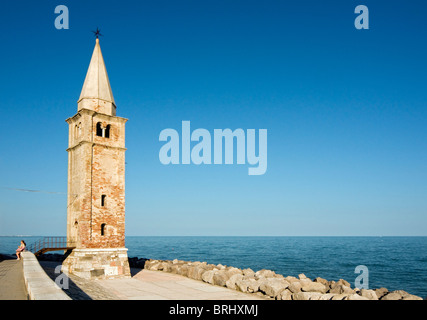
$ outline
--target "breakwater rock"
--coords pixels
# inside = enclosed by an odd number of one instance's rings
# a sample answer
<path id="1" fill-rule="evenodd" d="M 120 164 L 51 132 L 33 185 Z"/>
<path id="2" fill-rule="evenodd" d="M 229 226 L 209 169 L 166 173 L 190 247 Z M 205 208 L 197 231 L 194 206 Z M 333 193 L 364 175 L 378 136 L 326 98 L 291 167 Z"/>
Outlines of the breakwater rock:
<path id="1" fill-rule="evenodd" d="M 197 261 L 193 262 L 178 260 L 154 260 L 133 258 L 129 258 L 130 267 L 143 268 L 148 270 L 168 272 L 178 274 L 193 279 L 247 293 L 255 294 L 269 299 L 284 300 L 423 300 L 422 298 L 408 293 L 402 290 L 390 291 L 385 288 L 373 289 L 365 289 L 351 288 L 350 283 L 342 279 L 335 281 L 329 281 L 319 277 L 313 280 L 300 273 L 298 277 L 280 275 L 271 270 L 264 269 L 255 272 L 249 268 L 245 269 L 240 269 L 219 264 L 215 265 Z"/>

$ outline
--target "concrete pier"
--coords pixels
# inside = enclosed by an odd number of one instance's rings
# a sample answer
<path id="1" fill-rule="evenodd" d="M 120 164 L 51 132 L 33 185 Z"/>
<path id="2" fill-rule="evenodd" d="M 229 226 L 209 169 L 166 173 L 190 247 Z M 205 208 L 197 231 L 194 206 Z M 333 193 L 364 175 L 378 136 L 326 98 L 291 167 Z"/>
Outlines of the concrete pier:
<path id="1" fill-rule="evenodd" d="M 0 300 L 27 300 L 28 296 L 25 285 L 23 275 L 23 267 L 22 269 L 23 261 L 21 260 L 16 260 L 16 258 L 11 257 L 3 256 L 4 259 L 0 260 Z"/>
<path id="2" fill-rule="evenodd" d="M 216 286 L 179 275 L 143 269 L 131 268 L 132 278 L 114 279 L 104 279 L 90 280 L 81 278 L 73 274 L 69 275 L 69 289 L 64 291 L 74 300 L 264 300 L 264 298 L 252 294 L 248 294 L 222 287 Z M 51 261 L 40 261 L 40 263 L 49 276 L 53 279 L 59 274 L 53 271 L 62 263 Z"/>
<path id="3" fill-rule="evenodd" d="M 180 275 L 142 269 L 130 279 L 106 280 L 100 280 L 98 283 L 122 300 L 264 300 L 263 298 L 222 287 L 212 285 L 185 277 Z"/>

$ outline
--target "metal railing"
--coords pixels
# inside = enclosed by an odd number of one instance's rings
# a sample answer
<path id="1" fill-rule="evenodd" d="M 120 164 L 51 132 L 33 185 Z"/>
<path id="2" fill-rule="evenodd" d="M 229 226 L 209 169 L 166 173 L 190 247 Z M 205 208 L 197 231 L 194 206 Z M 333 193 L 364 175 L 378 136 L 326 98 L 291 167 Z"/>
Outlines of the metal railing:
<path id="1" fill-rule="evenodd" d="M 48 251 L 65 250 L 74 248 L 75 246 L 73 243 L 67 242 L 67 237 L 45 237 L 41 239 L 32 244 L 27 247 L 27 250 L 35 254 L 36 255 L 43 254 L 43 253 Z"/>

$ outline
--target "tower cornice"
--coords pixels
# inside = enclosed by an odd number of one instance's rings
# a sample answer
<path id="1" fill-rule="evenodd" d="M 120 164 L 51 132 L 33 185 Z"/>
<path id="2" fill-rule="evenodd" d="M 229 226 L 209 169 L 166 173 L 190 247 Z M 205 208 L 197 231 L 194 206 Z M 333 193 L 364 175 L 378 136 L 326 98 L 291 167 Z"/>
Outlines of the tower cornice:
<path id="1" fill-rule="evenodd" d="M 113 118 L 117 121 L 124 122 L 124 123 L 128 121 L 128 119 L 126 118 L 115 116 L 110 115 L 94 111 L 95 110 L 85 109 L 86 108 L 78 110 L 78 111 L 74 116 L 70 117 L 65 120 L 69 124 L 74 122 L 83 115 L 87 114 L 88 115 L 92 117 L 96 117 L 95 116 L 102 118 L 103 116 L 105 119 L 109 119 Z"/>
<path id="2" fill-rule="evenodd" d="M 84 144 L 91 144 L 92 146 L 92 147 L 96 145 L 102 146 L 108 149 L 115 149 L 125 151 L 127 150 L 127 148 L 115 146 L 113 146 L 106 144 L 95 142 L 85 140 L 81 140 L 80 142 L 75 145 L 66 149 L 67 153 L 68 152 Z"/>

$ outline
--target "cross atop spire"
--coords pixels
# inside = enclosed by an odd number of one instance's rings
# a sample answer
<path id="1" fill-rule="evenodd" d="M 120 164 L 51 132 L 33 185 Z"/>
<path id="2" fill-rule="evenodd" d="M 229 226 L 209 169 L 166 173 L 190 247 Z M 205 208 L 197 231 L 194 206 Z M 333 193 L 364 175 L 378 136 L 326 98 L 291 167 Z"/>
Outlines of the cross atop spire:
<path id="1" fill-rule="evenodd" d="M 97 40 L 99 37 L 99 36 L 103 36 L 100 32 L 100 28 L 99 30 L 98 26 L 96 31 L 92 31 L 96 37 Z"/>

